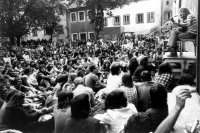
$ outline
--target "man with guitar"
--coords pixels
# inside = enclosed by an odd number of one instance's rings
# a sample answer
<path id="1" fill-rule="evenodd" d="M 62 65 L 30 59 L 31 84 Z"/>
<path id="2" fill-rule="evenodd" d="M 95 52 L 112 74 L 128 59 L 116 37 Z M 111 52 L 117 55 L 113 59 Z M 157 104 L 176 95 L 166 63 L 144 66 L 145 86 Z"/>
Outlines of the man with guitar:
<path id="1" fill-rule="evenodd" d="M 178 50 L 177 41 L 179 39 L 195 39 L 197 34 L 197 20 L 190 12 L 187 8 L 180 8 L 179 11 L 179 18 L 180 16 L 179 22 L 175 22 L 172 17 L 171 20 L 173 23 L 174 24 L 178 26 L 180 28 L 177 28 L 173 29 L 169 38 L 169 41 L 167 45 L 170 46 L 164 51 L 168 51 L 171 52 L 169 56 L 168 54 L 168 57 L 177 57 L 177 48 Z"/>

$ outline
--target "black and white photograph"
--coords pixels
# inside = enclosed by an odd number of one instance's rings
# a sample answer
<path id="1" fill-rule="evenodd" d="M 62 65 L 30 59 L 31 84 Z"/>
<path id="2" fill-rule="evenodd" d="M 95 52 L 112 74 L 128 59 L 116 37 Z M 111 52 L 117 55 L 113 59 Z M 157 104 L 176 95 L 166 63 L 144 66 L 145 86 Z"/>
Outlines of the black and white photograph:
<path id="1" fill-rule="evenodd" d="M 200 0 L 0 0 L 0 133 L 200 133 L 200 23 L 198 23 L 200 16 Z"/>

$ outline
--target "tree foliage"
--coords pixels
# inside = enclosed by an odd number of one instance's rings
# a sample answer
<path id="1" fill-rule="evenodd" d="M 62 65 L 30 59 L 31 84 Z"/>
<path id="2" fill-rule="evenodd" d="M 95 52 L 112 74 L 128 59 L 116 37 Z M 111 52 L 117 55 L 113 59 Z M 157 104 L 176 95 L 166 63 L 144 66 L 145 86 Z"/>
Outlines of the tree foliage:
<path id="1" fill-rule="evenodd" d="M 0 36 L 5 37 L 9 37 L 10 41 L 13 46 L 14 42 L 14 38 L 20 39 L 22 36 L 28 34 L 32 29 L 37 30 L 38 28 L 43 29 L 43 27 L 47 27 L 53 25 L 53 26 L 60 21 L 57 16 L 59 16 L 55 13 L 59 10 L 66 11 L 66 7 L 64 4 L 60 4 L 58 0 L 0 0 Z"/>

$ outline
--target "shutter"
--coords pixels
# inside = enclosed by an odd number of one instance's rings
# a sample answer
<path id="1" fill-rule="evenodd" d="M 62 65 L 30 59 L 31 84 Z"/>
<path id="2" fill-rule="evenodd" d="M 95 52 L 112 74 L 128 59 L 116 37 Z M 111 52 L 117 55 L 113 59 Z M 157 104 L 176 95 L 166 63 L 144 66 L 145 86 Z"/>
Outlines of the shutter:
<path id="1" fill-rule="evenodd" d="M 113 25 L 115 25 L 115 17 L 113 17 L 112 22 Z"/>
<path id="2" fill-rule="evenodd" d="M 138 14 L 136 14 L 135 19 L 136 23 L 138 23 Z"/>
<path id="3" fill-rule="evenodd" d="M 119 21 L 118 25 L 121 25 L 121 22 L 120 17 L 122 16 L 119 16 Z"/>
<path id="4" fill-rule="evenodd" d="M 147 13 L 147 22 L 150 22 L 151 17 L 150 19 L 150 13 Z"/>

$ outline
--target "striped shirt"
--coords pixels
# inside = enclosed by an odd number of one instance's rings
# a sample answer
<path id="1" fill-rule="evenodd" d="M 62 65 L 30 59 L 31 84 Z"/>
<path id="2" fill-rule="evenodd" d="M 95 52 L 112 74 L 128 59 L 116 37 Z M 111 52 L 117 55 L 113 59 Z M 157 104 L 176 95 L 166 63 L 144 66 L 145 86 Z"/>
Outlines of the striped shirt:
<path id="1" fill-rule="evenodd" d="M 197 34 L 197 19 L 191 14 L 190 13 L 187 17 L 186 22 L 191 21 L 189 26 L 188 27 L 188 32 L 195 34 Z"/>

